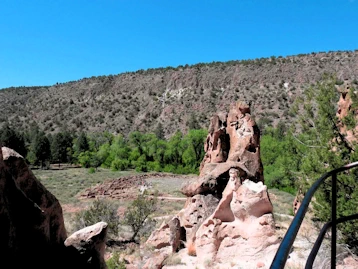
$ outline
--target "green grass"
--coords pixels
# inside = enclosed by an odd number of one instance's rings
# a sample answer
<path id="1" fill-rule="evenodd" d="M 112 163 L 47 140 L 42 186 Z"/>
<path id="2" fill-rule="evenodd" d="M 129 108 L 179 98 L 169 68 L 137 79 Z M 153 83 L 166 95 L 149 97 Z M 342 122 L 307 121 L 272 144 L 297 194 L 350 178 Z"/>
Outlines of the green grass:
<path id="1" fill-rule="evenodd" d="M 137 172 L 133 171 L 113 171 L 106 169 L 99 168 L 97 172 L 93 173 L 89 173 L 89 170 L 84 168 L 69 168 L 61 170 L 31 170 L 34 174 L 49 191 L 55 195 L 61 204 L 76 203 L 79 201 L 75 196 L 81 191 L 87 188 L 103 182 L 107 180 L 119 178 L 119 177 L 134 174 Z"/>

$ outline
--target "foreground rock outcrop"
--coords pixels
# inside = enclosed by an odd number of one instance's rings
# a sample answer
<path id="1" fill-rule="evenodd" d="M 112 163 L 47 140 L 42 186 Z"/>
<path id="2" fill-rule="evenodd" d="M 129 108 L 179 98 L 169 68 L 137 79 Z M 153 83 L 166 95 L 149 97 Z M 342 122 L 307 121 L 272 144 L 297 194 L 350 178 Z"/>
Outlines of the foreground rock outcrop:
<path id="1" fill-rule="evenodd" d="M 67 236 L 64 224 L 61 205 L 54 195 L 49 192 L 36 178 L 28 167 L 21 155 L 6 147 L 2 147 L 0 152 L 0 238 L 1 268 L 106 268 L 100 262 L 94 263 L 95 260 L 101 261 L 100 255 L 103 259 L 103 254 L 98 246 L 105 243 L 105 234 L 98 240 L 94 240 L 96 247 L 91 244 L 85 246 L 81 249 L 76 248 L 73 244 L 64 245 Z M 85 260 L 81 253 L 85 248 L 87 254 L 89 248 L 92 250 L 89 257 Z M 97 234 L 92 232 L 87 238 L 87 242 Z"/>
<path id="2" fill-rule="evenodd" d="M 211 121 L 207 138 L 204 147 L 206 153 L 200 167 L 200 176 L 186 183 L 182 188 L 182 193 L 188 197 L 185 207 L 171 220 L 177 219 L 182 230 L 181 235 L 184 249 L 177 247 L 172 251 L 178 251 L 183 259 L 188 260 L 182 255 L 185 249 L 188 256 L 196 256 L 195 262 L 188 266 L 203 268 L 217 264 L 221 268 L 230 268 L 235 265 L 244 268 L 269 267 L 279 245 L 278 235 L 276 235 L 272 204 L 268 195 L 267 188 L 263 183 L 263 169 L 260 157 L 260 133 L 255 121 L 251 118 L 249 106 L 241 102 L 231 104 L 229 114 L 221 113 L 214 116 Z M 146 264 L 156 264 L 156 268 L 160 268 L 164 260 L 169 254 L 170 239 L 174 236 L 171 232 L 169 223 L 165 223 L 148 239 L 147 244 L 151 245 L 157 249 L 153 258 L 148 260 Z"/>
<path id="3" fill-rule="evenodd" d="M 81 258 L 84 264 L 88 264 L 87 268 L 94 268 L 101 269 L 106 268 L 104 257 L 105 247 L 105 241 L 107 233 L 107 226 L 108 226 L 106 222 L 100 222 L 90 226 L 82 229 L 76 232 L 66 239 L 64 243 L 66 247 L 73 247 L 81 254 Z"/>

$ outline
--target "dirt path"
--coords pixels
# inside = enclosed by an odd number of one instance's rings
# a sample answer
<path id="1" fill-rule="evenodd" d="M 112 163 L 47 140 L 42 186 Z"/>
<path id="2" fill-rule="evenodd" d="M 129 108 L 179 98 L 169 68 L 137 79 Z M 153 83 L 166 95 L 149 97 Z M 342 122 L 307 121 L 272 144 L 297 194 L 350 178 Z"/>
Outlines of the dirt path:
<path id="1" fill-rule="evenodd" d="M 160 200 L 170 200 L 181 201 L 185 201 L 188 199 L 184 197 L 179 197 L 163 196 L 158 196 L 157 199 Z M 154 197 L 153 198 L 155 197 L 151 195 L 150 197 Z"/>

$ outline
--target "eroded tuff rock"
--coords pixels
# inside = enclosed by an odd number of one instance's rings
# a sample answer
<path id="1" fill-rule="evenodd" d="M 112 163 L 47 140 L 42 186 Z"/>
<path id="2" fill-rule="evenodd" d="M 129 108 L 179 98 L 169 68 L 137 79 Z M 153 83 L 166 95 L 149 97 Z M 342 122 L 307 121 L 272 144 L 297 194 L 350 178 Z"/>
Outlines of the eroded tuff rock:
<path id="1" fill-rule="evenodd" d="M 201 172 L 205 164 L 210 163 L 221 163 L 226 161 L 228 156 L 230 145 L 230 140 L 226 132 L 226 122 L 227 114 L 219 113 L 218 115 L 214 115 L 211 120 L 209 128 L 209 132 L 204 144 L 204 148 L 205 154 L 200 166 L 200 170 Z"/>
<path id="2" fill-rule="evenodd" d="M 272 213 L 273 208 L 267 192 L 267 188 L 263 183 L 263 170 L 260 158 L 259 130 L 251 117 L 249 106 L 239 101 L 230 106 L 230 110 L 228 114 L 223 113 L 215 116 L 211 120 L 209 133 L 204 146 L 206 154 L 201 164 L 199 177 L 186 182 L 182 188 L 182 193 L 188 197 L 186 205 L 176 216 L 180 224 L 185 230 L 185 243 L 187 250 L 187 255 L 196 256 L 195 267 L 206 268 L 208 260 L 213 265 L 217 265 L 221 268 L 230 268 L 234 265 L 244 268 L 252 268 L 269 266 L 278 247 L 278 238 L 275 231 L 275 225 Z M 161 235 L 168 237 L 169 224 L 163 224 L 161 228 L 152 234 L 158 241 Z M 163 246 L 163 253 L 168 251 L 169 239 L 166 239 L 168 243 L 155 244 L 160 250 L 159 245 Z M 178 253 L 183 256 L 183 249 Z"/>
<path id="3" fill-rule="evenodd" d="M 0 250 L 2 258 L 1 264 L 9 265 L 9 268 L 50 268 L 52 264 L 47 263 L 52 259 L 57 261 L 64 252 L 64 248 L 63 243 L 66 238 L 66 232 L 61 207 L 57 199 L 39 182 L 28 168 L 23 158 L 14 151 L 3 146 L 0 151 L 0 221 L 1 225 L 0 234 Z"/>
<path id="4" fill-rule="evenodd" d="M 358 139 L 358 125 L 350 129 L 344 122 L 345 118 L 348 116 L 353 116 L 356 122 L 358 119 L 358 115 L 357 104 L 354 104 L 352 98 L 352 93 L 356 95 L 356 92 L 351 92 L 351 84 L 349 81 L 345 81 L 341 86 L 336 85 L 336 90 L 339 92 L 340 96 L 339 100 L 337 104 L 337 110 L 336 115 L 338 119 L 337 125 L 340 134 L 340 138 L 345 145 L 347 149 L 351 149 L 352 152 L 354 147 L 353 143 L 357 143 Z M 293 213 L 296 214 L 300 206 L 305 194 L 301 189 L 299 189 L 294 200 L 293 205 Z"/>
<path id="5" fill-rule="evenodd" d="M 59 202 L 36 178 L 28 167 L 23 157 L 14 151 L 3 146 L 0 151 L 0 240 L 1 268 L 70 268 L 101 268 L 99 267 L 92 267 L 87 264 L 75 248 L 71 246 L 67 247 L 63 244 L 66 238 L 66 232 L 62 213 L 62 209 Z"/>
<path id="6" fill-rule="evenodd" d="M 219 202 L 219 199 L 210 194 L 206 195 L 201 195 L 199 194 L 189 198 L 188 197 L 184 208 L 177 214 L 181 224 L 181 226 L 185 228 L 185 239 L 188 244 L 188 242 L 192 243 L 195 242 L 195 234 L 199 227 L 205 219 L 213 213 Z"/>
<path id="7" fill-rule="evenodd" d="M 199 228 L 196 235 L 196 252 L 199 263 L 203 263 L 207 260 L 211 260 L 224 266 L 225 263 L 230 264 L 231 261 L 239 261 L 241 266 L 252 266 L 256 263 L 270 264 L 273 258 L 278 245 L 278 238 L 275 232 L 275 226 L 272 211 L 272 205 L 268 197 L 267 188 L 260 182 L 256 183 L 247 179 L 241 186 L 238 178 L 232 177 L 224 191 L 223 196 L 216 210 Z"/>
<path id="8" fill-rule="evenodd" d="M 196 231 L 204 220 L 213 213 L 218 204 L 219 200 L 210 194 L 208 195 L 196 195 L 187 199 L 186 203 L 183 209 L 179 211 L 177 215 L 167 222 L 164 222 L 159 229 L 155 230 L 147 240 L 146 244 L 158 249 L 164 248 L 172 245 L 173 252 L 177 251 L 181 241 L 190 242 L 194 243 Z"/>
<path id="9" fill-rule="evenodd" d="M 66 239 L 64 243 L 66 247 L 73 247 L 77 250 L 79 254 L 79 258 L 83 264 L 86 264 L 86 268 L 100 269 L 107 268 L 104 259 L 105 246 L 105 242 L 107 231 L 107 226 L 108 226 L 106 222 L 99 222 L 95 224 L 82 229 L 74 233 Z"/>
<path id="10" fill-rule="evenodd" d="M 255 121 L 251 118 L 249 106 L 241 102 L 237 102 L 232 104 L 231 104 L 227 119 L 227 132 L 230 138 L 230 149 L 228 159 L 228 161 L 235 161 L 243 163 L 246 168 L 249 172 L 247 175 L 247 179 L 256 182 L 263 181 L 263 168 L 260 157 L 260 133 Z"/>
<path id="11" fill-rule="evenodd" d="M 357 111 L 355 111 L 358 109 L 353 107 L 353 102 L 350 90 L 351 86 L 349 83 L 346 83 L 342 85 L 337 87 L 338 92 L 340 92 L 340 98 L 338 102 L 337 115 L 336 113 L 338 120 L 339 118 L 339 122 L 338 124 L 340 133 L 344 136 L 344 138 L 351 147 L 353 142 L 357 142 L 358 129 L 358 125 L 353 128 L 348 128 L 343 122 L 345 117 L 349 116 L 350 114 L 354 115 L 356 121 L 357 119 L 358 121 Z"/>
<path id="12" fill-rule="evenodd" d="M 228 172 L 231 168 L 236 168 L 239 172 L 239 176 L 241 181 L 248 179 L 255 182 L 263 181 L 263 169 L 260 157 L 259 130 L 255 122 L 251 117 L 250 113 L 250 109 L 248 105 L 240 101 L 235 103 L 231 104 L 229 112 L 225 121 L 224 114 L 215 115 L 211 121 L 210 126 L 211 130 L 208 135 L 205 145 L 206 154 L 200 168 L 200 177 L 185 184 L 182 188 L 182 193 L 189 197 L 198 194 L 203 194 L 212 193 L 220 198 L 221 194 L 225 187 L 229 177 Z M 229 152 L 224 154 L 221 148 L 224 143 L 225 149 L 229 146 Z M 225 155 L 228 156 L 226 161 L 222 162 Z M 216 159 L 216 155 L 221 157 Z M 226 141 L 220 143 L 217 141 Z"/>

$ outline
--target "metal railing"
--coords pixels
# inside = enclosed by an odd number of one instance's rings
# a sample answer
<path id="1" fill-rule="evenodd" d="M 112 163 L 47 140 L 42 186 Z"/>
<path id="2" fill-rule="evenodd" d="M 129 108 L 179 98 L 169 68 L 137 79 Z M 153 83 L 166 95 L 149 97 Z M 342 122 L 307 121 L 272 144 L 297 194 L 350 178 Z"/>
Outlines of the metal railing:
<path id="1" fill-rule="evenodd" d="M 270 269 L 279 269 L 284 268 L 285 265 L 292 246 L 296 237 L 311 200 L 314 194 L 322 183 L 329 177 L 332 177 L 332 190 L 331 213 L 331 221 L 325 224 L 322 229 L 315 243 L 307 260 L 305 268 L 312 268 L 313 263 L 328 228 L 331 228 L 331 268 L 335 268 L 336 262 L 336 244 L 337 224 L 351 220 L 358 219 L 358 214 L 347 216 L 337 219 L 337 210 L 336 212 L 337 204 L 337 174 L 355 167 L 358 167 L 358 162 L 354 162 L 326 173 L 313 184 L 307 192 L 291 224 L 282 241 L 271 265 Z"/>

